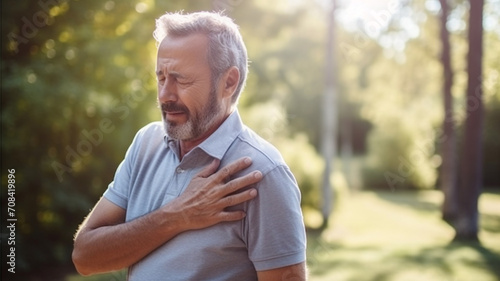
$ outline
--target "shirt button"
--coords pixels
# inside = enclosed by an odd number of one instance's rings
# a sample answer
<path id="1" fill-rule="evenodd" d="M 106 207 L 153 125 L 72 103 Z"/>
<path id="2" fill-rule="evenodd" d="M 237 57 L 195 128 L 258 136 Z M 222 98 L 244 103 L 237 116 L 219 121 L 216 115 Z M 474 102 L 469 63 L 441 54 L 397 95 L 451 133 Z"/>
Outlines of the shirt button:
<path id="1" fill-rule="evenodd" d="M 180 167 L 177 167 L 176 170 L 176 172 L 180 174 L 180 173 L 184 173 L 186 171 L 184 170 Z"/>

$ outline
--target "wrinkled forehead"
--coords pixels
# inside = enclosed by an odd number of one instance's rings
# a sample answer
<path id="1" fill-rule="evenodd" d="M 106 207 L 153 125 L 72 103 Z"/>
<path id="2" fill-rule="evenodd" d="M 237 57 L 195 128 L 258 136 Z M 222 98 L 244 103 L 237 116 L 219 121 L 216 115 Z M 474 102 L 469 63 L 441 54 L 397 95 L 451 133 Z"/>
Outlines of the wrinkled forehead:
<path id="1" fill-rule="evenodd" d="M 203 34 L 196 33 L 191 35 L 183 36 L 177 36 L 169 35 L 164 38 L 160 44 L 158 48 L 157 57 L 158 59 L 163 58 L 170 57 L 172 58 L 183 57 L 205 61 L 208 61 L 207 57 L 208 49 L 208 38 Z"/>
<path id="2" fill-rule="evenodd" d="M 208 38 L 205 34 L 199 33 L 195 33 L 188 35 L 167 35 L 160 43 L 158 49 L 158 55 L 160 52 L 177 50 L 189 50 L 193 52 L 199 52 L 206 53 L 208 49 Z"/>

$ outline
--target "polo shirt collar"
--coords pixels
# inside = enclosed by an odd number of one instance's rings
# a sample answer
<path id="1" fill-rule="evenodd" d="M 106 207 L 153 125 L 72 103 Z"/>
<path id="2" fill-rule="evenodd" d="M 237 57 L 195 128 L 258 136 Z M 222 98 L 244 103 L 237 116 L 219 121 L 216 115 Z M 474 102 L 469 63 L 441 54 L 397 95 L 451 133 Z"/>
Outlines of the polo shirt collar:
<path id="1" fill-rule="evenodd" d="M 200 149 L 210 156 L 217 159 L 221 160 L 224 155 L 229 147 L 241 132 L 243 129 L 243 124 L 240 116 L 238 110 L 234 110 L 227 118 L 219 127 L 219 128 L 200 144 L 192 150 L 189 154 L 194 151 Z M 172 138 L 165 134 L 164 140 L 167 147 L 174 150 L 177 154 L 179 147 L 178 141 Z"/>
<path id="2" fill-rule="evenodd" d="M 228 117 L 215 132 L 211 135 L 203 142 L 198 146 L 202 150 L 209 155 L 220 160 L 221 160 L 224 155 L 230 146 L 239 135 L 243 129 L 243 124 L 240 117 L 239 112 L 235 109 Z"/>

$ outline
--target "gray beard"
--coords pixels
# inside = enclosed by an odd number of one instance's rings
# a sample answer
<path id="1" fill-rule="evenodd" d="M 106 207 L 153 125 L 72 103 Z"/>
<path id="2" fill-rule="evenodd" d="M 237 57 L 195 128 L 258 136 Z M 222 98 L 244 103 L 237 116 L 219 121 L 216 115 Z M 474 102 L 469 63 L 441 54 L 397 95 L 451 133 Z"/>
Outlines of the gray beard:
<path id="1" fill-rule="evenodd" d="M 162 119 L 165 131 L 169 137 L 177 140 L 188 141 L 194 140 L 200 137 L 211 128 L 218 120 L 218 118 L 221 113 L 221 109 L 215 97 L 215 92 L 213 89 L 210 93 L 209 102 L 203 109 L 202 113 L 196 114 L 192 114 L 192 112 L 186 112 L 187 116 L 187 121 L 182 124 L 165 120 L 165 117 L 162 111 Z"/>

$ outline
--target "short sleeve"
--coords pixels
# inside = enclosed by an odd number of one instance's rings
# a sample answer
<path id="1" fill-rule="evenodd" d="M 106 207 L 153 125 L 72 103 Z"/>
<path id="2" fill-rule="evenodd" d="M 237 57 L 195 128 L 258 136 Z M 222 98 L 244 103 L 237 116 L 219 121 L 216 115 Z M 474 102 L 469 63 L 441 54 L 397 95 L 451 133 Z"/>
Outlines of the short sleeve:
<path id="1" fill-rule="evenodd" d="M 250 259 L 253 263 L 257 271 L 261 271 L 278 268 L 295 264 L 305 261 L 306 257 L 306 236 L 300 204 L 301 197 L 299 189 L 293 176 L 287 166 L 278 166 L 266 174 L 258 185 L 258 197 L 249 202 L 245 222 L 245 230 L 248 250 Z"/>
<path id="2" fill-rule="evenodd" d="M 118 167 L 115 173 L 113 181 L 109 185 L 103 196 L 110 201 L 123 209 L 127 209 L 128 199 L 130 193 L 131 183 L 131 178 L 132 168 L 137 150 L 140 142 L 141 137 L 143 133 L 144 128 L 137 133 L 127 151 L 124 158 Z"/>

